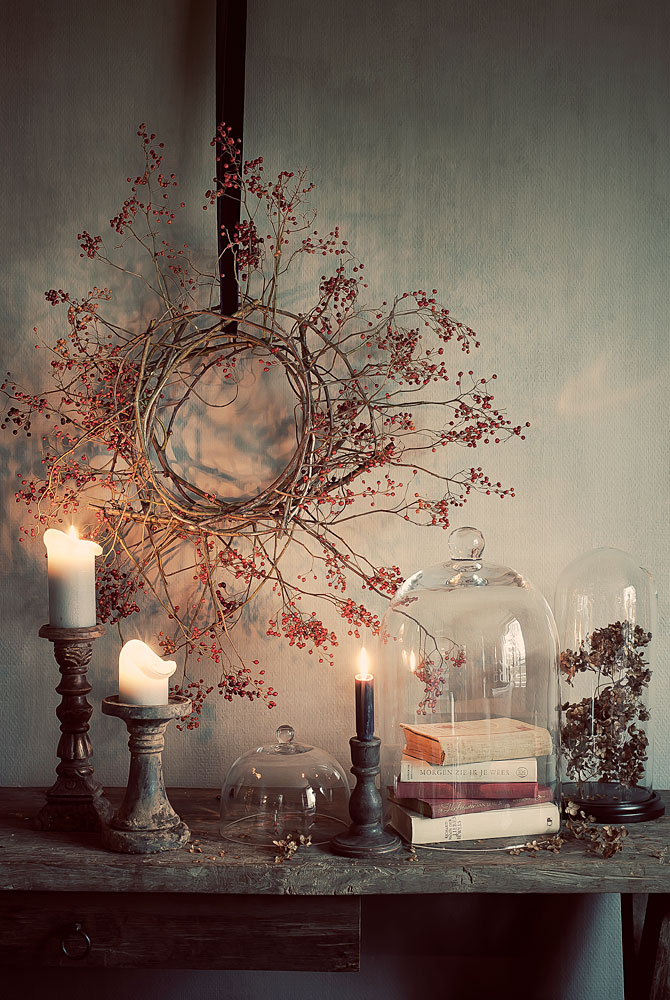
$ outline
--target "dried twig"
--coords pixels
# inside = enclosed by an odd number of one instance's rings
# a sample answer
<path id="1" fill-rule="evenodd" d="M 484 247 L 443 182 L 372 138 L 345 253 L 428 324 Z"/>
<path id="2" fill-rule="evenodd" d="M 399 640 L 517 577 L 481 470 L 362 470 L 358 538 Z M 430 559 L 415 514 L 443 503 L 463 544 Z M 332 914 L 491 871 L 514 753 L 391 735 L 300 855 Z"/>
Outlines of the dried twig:
<path id="1" fill-rule="evenodd" d="M 275 863 L 278 864 L 292 859 L 299 848 L 311 846 L 312 840 L 311 835 L 296 834 L 290 833 L 280 840 L 275 840 L 271 843 L 279 849 L 279 853 L 275 857 Z"/>
<path id="2" fill-rule="evenodd" d="M 608 824 L 596 825 L 594 817 L 588 815 L 573 802 L 568 802 L 565 808 L 566 817 L 564 830 L 559 834 L 526 842 L 524 845 L 510 849 L 509 854 L 517 856 L 524 851 L 535 858 L 541 850 L 558 853 L 566 841 L 573 840 L 585 841 L 587 852 L 608 859 L 623 850 L 623 840 L 629 835 L 625 826 L 616 827 Z"/>

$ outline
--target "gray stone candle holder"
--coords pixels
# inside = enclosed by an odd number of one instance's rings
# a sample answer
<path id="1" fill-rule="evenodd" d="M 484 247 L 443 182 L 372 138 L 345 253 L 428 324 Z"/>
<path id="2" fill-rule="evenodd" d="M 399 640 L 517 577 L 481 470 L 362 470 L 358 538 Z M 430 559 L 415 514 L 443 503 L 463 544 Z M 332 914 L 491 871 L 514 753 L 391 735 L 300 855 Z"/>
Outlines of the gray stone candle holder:
<path id="1" fill-rule="evenodd" d="M 102 843 L 107 849 L 121 853 L 146 854 L 179 848 L 188 842 L 190 830 L 173 809 L 167 797 L 163 778 L 162 757 L 165 730 L 172 719 L 187 716 L 191 710 L 191 700 L 183 696 L 172 695 L 167 705 L 143 706 L 120 703 L 117 696 L 105 698 L 102 703 L 102 713 L 123 719 L 129 731 L 129 747 L 131 758 L 128 781 L 124 800 L 110 822 L 102 827 Z"/>

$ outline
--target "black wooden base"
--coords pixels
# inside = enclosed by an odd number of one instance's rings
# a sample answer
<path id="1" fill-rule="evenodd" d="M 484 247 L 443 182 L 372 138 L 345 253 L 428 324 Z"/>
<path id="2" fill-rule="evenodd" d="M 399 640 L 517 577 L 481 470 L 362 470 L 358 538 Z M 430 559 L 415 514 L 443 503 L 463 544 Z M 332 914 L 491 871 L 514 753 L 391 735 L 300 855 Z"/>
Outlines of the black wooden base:
<path id="1" fill-rule="evenodd" d="M 352 826 L 347 832 L 337 836 L 330 843 L 331 850 L 338 855 L 355 858 L 370 858 L 392 854 L 398 851 L 402 845 L 400 838 L 391 831 L 380 828 L 357 828 Z"/>
<path id="2" fill-rule="evenodd" d="M 47 802 L 32 820 L 33 828 L 46 831 L 83 832 L 96 832 L 112 819 L 113 808 L 100 789 L 98 793 L 89 798 L 60 796 L 47 796 Z"/>
<path id="3" fill-rule="evenodd" d="M 659 795 L 655 792 L 650 792 L 648 798 L 636 801 L 616 801 L 604 799 L 600 800 L 592 798 L 586 799 L 581 799 L 564 788 L 563 793 L 564 802 L 571 801 L 598 823 L 610 823 L 629 824 L 657 819 L 665 814 L 665 806 Z"/>

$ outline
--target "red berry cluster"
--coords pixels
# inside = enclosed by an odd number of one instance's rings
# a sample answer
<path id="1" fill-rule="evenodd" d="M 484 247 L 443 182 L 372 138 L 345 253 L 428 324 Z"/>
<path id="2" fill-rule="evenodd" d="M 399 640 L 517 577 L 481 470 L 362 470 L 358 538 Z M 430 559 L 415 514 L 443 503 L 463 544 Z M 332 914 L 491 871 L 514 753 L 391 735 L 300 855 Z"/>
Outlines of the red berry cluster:
<path id="1" fill-rule="evenodd" d="M 439 663 L 432 663 L 430 657 L 425 658 L 416 666 L 415 673 L 416 678 L 424 685 L 424 693 L 417 706 L 417 714 L 422 715 L 435 711 L 439 700 L 442 696 L 449 669 L 455 668 L 459 669 L 465 664 L 465 652 L 461 650 L 455 650 L 453 655 L 439 655 Z"/>

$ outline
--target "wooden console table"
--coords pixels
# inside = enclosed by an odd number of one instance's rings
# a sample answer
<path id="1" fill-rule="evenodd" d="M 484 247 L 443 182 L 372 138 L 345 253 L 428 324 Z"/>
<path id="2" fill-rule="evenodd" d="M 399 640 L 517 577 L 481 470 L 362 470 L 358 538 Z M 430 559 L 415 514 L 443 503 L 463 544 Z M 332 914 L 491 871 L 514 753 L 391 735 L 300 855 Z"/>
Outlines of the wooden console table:
<path id="1" fill-rule="evenodd" d="M 172 789 L 169 798 L 192 829 L 192 843 L 181 850 L 146 856 L 119 855 L 101 849 L 96 834 L 39 832 L 30 826 L 43 801 L 41 789 L 0 788 L 0 965 L 217 969 L 275 969 L 353 971 L 359 968 L 360 897 L 369 894 L 475 893 L 620 893 L 622 901 L 625 976 L 628 999 L 670 1000 L 670 817 L 630 827 L 623 852 L 606 861 L 587 854 L 581 844 L 567 843 L 559 854 L 509 856 L 508 852 L 436 852 L 420 848 L 374 862 L 337 858 L 321 847 L 301 849 L 291 861 L 275 864 L 273 851 L 243 848 L 221 840 L 218 834 L 219 799 L 213 790 Z M 642 932 L 639 927 L 646 894 L 649 898 Z M 118 802 L 119 789 L 108 796 Z"/>

